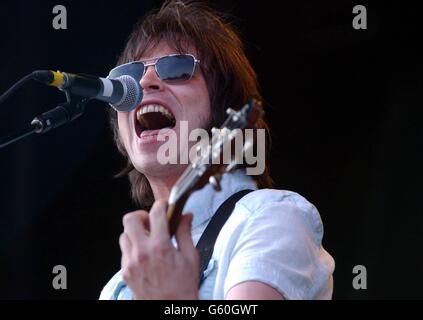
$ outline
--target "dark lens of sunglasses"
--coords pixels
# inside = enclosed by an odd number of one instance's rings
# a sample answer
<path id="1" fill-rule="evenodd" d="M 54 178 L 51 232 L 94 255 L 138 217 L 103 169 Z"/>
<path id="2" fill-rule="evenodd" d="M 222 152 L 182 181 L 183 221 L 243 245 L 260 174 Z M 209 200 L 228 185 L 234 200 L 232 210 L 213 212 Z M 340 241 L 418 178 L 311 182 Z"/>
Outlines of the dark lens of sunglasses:
<path id="1" fill-rule="evenodd" d="M 144 73 L 144 64 L 140 62 L 133 62 L 131 63 L 122 65 L 117 67 L 110 72 L 109 77 L 111 79 L 115 79 L 123 75 L 128 75 L 132 77 L 137 81 L 139 82 L 141 79 Z"/>
<path id="2" fill-rule="evenodd" d="M 175 56 L 169 56 L 161 58 L 157 61 L 156 65 L 156 69 L 161 79 L 165 81 L 181 81 L 190 79 L 194 71 L 195 63 L 193 57 L 188 55 L 179 55 Z"/>

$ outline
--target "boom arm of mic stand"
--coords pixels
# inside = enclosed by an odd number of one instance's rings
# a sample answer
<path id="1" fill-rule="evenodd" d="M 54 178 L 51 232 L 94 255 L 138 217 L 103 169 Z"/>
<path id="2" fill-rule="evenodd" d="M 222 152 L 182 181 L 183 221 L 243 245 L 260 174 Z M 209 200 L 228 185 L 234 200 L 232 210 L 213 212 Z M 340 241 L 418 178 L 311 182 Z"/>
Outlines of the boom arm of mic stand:
<path id="1" fill-rule="evenodd" d="M 45 133 L 51 130 L 74 120 L 83 114 L 87 100 L 85 99 L 74 100 L 70 99 L 69 101 L 59 106 L 36 117 L 32 120 L 31 125 L 36 127 L 35 133 Z"/>
<path id="2" fill-rule="evenodd" d="M 0 139 L 0 149 L 8 145 L 34 133 L 42 134 L 74 120 L 83 114 L 88 99 L 77 96 L 72 96 L 67 94 L 67 102 L 60 105 L 55 108 L 36 117 L 32 120 L 31 125 L 14 133 Z"/>
<path id="3" fill-rule="evenodd" d="M 28 136 L 36 132 L 36 127 L 31 125 L 30 125 L 7 136 L 0 138 L 0 149 L 1 149 L 12 143 L 20 140 L 27 136 Z"/>

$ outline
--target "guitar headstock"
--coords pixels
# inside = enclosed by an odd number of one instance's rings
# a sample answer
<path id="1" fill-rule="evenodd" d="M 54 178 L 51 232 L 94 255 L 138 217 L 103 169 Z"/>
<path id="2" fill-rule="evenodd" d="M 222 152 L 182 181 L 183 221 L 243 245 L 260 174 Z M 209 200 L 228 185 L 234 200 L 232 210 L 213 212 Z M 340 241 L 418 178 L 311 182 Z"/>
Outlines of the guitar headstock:
<path id="1" fill-rule="evenodd" d="M 245 151 L 253 146 L 252 138 L 247 136 L 243 138 L 243 130 L 249 128 L 254 128 L 263 113 L 261 102 L 255 99 L 252 99 L 238 111 L 231 109 L 227 109 L 228 118 L 224 122 L 220 128 L 213 128 L 211 143 L 200 150 L 202 151 L 181 176 L 173 187 L 168 200 L 169 205 L 168 218 L 170 221 L 170 232 L 173 234 L 179 221 L 180 214 L 186 201 L 191 193 L 202 188 L 209 182 L 216 190 L 220 190 L 220 180 L 223 174 L 234 170 L 238 165 L 242 163 Z M 232 152 L 232 146 L 235 146 L 235 152 Z M 237 141 L 243 142 L 241 146 Z"/>
<path id="2" fill-rule="evenodd" d="M 230 130 L 238 129 L 251 128 L 255 126 L 258 120 L 263 114 L 263 110 L 261 101 L 252 98 L 249 102 L 242 107 L 238 112 L 230 108 L 226 110 L 228 117 L 220 128 L 226 128 Z"/>

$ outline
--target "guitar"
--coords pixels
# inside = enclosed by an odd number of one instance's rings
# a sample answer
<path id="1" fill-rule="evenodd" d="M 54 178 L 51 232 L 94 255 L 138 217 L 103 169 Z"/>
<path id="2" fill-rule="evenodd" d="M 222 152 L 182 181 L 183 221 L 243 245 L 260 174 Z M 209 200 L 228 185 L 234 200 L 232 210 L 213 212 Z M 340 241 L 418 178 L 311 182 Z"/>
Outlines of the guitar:
<path id="1" fill-rule="evenodd" d="M 168 201 L 167 217 L 169 222 L 169 231 L 171 236 L 173 236 L 179 223 L 183 208 L 191 193 L 202 188 L 208 183 L 212 185 L 216 191 L 220 191 L 220 180 L 223 175 L 234 170 L 242 161 L 244 152 L 253 147 L 252 138 L 247 136 L 243 141 L 242 154 L 235 152 L 235 155 L 231 154 L 231 149 L 239 135 L 242 135 L 242 130 L 255 127 L 258 120 L 263 114 L 262 103 L 256 99 L 252 99 L 238 111 L 229 108 L 226 111 L 229 116 L 224 122 L 220 129 L 212 128 L 212 139 L 210 144 L 188 167 L 177 181 L 171 190 Z M 223 157 L 229 154 L 231 158 L 230 161 L 222 161 Z"/>

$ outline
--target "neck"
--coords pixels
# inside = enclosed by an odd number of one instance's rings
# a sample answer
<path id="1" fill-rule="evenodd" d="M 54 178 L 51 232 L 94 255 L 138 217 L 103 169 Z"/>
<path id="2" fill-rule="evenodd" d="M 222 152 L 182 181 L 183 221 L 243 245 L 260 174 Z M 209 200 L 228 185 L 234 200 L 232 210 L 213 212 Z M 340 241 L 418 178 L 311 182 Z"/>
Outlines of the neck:
<path id="1" fill-rule="evenodd" d="M 172 188 L 183 172 L 183 170 L 176 170 L 170 174 L 164 176 L 156 177 L 158 176 L 145 175 L 151 187 L 154 197 L 155 201 L 158 200 L 168 200 L 170 192 Z"/>

